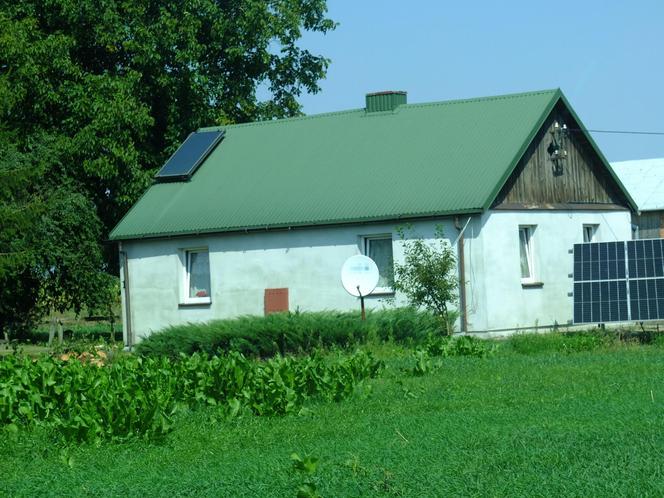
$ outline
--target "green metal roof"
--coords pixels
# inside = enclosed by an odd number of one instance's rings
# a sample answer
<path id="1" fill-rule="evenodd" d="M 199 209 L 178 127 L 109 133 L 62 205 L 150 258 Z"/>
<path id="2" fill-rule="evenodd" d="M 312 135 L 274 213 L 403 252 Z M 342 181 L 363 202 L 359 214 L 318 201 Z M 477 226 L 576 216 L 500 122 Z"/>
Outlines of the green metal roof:
<path id="1" fill-rule="evenodd" d="M 367 113 L 364 109 L 223 127 L 225 137 L 188 182 L 154 183 L 111 233 L 111 240 L 255 229 L 407 218 L 483 211 L 489 207 L 553 107 L 562 96 L 560 89 L 502 96 L 422 104 L 401 105 L 393 111 Z"/>

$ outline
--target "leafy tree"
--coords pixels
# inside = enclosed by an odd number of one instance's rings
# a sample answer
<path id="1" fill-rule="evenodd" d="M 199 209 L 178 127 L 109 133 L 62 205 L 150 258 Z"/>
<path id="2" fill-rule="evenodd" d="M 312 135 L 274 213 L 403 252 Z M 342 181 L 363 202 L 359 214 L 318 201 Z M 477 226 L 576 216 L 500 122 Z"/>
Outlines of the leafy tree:
<path id="1" fill-rule="evenodd" d="M 303 31 L 326 32 L 336 25 L 325 17 L 326 0 L 49 0 L 0 0 L 0 128 L 10 132 L 8 138 L 22 152 L 49 137 L 53 164 L 45 173 L 55 186 L 65 178 L 95 204 L 106 234 L 147 186 L 153 173 L 190 132 L 201 126 L 292 116 L 301 113 L 297 98 L 303 91 L 318 92 L 318 81 L 324 76 L 329 61 L 297 46 Z M 260 101 L 258 89 L 263 88 L 266 98 Z"/>
<path id="2" fill-rule="evenodd" d="M 456 257 L 448 241 L 444 239 L 442 227 L 437 226 L 435 236 L 435 241 L 430 243 L 420 238 L 406 238 L 405 230 L 401 227 L 397 230 L 403 245 L 404 256 L 403 263 L 395 262 L 394 269 L 394 289 L 403 293 L 411 305 L 428 309 L 439 318 L 442 331 L 448 335 L 452 333 L 456 312 L 452 309 L 456 303 L 458 283 L 456 272 Z"/>
<path id="3" fill-rule="evenodd" d="M 0 150 L 0 217 L 3 221 L 0 237 L 0 331 L 21 339 L 37 319 L 50 310 L 62 311 L 73 308 L 78 313 L 84 305 L 90 307 L 99 306 L 99 299 L 110 299 L 113 278 L 104 272 L 103 259 L 98 242 L 101 228 L 92 203 L 81 194 L 61 186 L 54 190 L 43 183 L 43 154 L 49 149 L 38 147 L 29 154 L 18 154 L 12 149 Z"/>
<path id="4" fill-rule="evenodd" d="M 106 277 L 92 278 L 96 270 L 116 271 L 117 255 L 105 245 L 105 264 L 98 259 L 102 240 L 150 183 L 153 173 L 190 132 L 202 126 L 293 116 L 301 112 L 297 99 L 302 91 L 317 92 L 329 61 L 298 46 L 303 31 L 326 33 L 336 26 L 326 15 L 326 0 L 0 0 L 0 152 L 4 153 L 0 173 L 0 214 L 4 215 L 0 233 L 0 269 L 4 316 L 19 308 L 34 316 L 36 293 L 47 307 L 78 307 L 90 298 L 90 282 L 101 282 Z"/>

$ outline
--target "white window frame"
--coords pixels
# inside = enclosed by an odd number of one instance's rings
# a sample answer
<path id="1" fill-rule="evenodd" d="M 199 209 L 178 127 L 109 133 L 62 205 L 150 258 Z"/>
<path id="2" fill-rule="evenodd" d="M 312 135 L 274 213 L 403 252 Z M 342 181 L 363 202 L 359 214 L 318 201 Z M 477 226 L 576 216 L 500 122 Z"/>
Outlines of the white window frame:
<path id="1" fill-rule="evenodd" d="M 534 237 L 534 233 L 536 229 L 536 225 L 519 225 L 518 238 L 519 262 L 519 270 L 522 284 L 528 284 L 539 283 L 536 277 L 535 250 Z M 524 277 L 521 271 L 521 231 L 525 231 L 526 235 L 525 239 L 526 245 L 525 249 L 527 262 L 529 273 L 529 277 Z"/>
<path id="2" fill-rule="evenodd" d="M 209 295 L 204 297 L 189 297 L 190 283 L 190 255 L 196 253 L 208 253 L 208 262 L 209 260 L 209 251 L 208 247 L 197 247 L 193 248 L 185 248 L 180 250 L 181 256 L 181 275 L 180 304 L 211 304 L 212 282 L 212 278 L 210 268 L 208 268 L 210 283 Z"/>
<path id="3" fill-rule="evenodd" d="M 394 265 L 394 251 L 393 238 L 391 233 L 385 233 L 383 234 L 375 234 L 362 236 L 361 239 L 362 254 L 369 256 L 369 248 L 371 241 L 376 240 L 385 240 L 387 239 L 391 241 L 393 265 Z M 388 285 L 384 287 L 376 287 L 370 295 L 387 294 L 394 294 L 394 289 Z"/>
<path id="4" fill-rule="evenodd" d="M 582 234 L 584 243 L 591 243 L 597 241 L 597 235 L 599 227 L 599 224 L 583 224 L 583 230 Z"/>

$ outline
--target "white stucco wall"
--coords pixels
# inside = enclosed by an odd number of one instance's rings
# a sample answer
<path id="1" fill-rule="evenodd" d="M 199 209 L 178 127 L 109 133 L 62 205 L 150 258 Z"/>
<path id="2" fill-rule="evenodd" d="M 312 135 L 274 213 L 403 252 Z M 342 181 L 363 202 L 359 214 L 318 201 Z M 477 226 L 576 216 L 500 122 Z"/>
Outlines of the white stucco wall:
<path id="1" fill-rule="evenodd" d="M 122 243 L 122 251 L 127 253 L 131 307 L 131 327 L 136 341 L 152 332 L 173 324 L 204 321 L 250 314 L 259 315 L 264 314 L 264 289 L 288 287 L 290 309 L 305 311 L 336 310 L 359 310 L 359 299 L 351 296 L 341 287 L 340 272 L 342 264 L 350 255 L 361 254 L 363 236 L 392 234 L 394 259 L 401 259 L 403 254 L 400 241 L 396 231 L 397 223 L 367 224 L 341 227 L 311 228 L 276 231 L 239 233 L 154 240 L 129 241 Z M 208 247 L 210 264 L 211 305 L 181 305 L 180 291 L 183 262 L 181 256 L 183 249 Z M 412 223 L 412 233 L 427 239 L 434 236 L 436 224 L 442 224 L 446 236 L 455 237 L 457 232 L 451 220 L 441 220 Z M 366 308 L 385 307 L 385 295 L 373 295 L 365 300 Z M 396 302 L 403 305 L 403 300 L 397 297 Z"/>
<path id="2" fill-rule="evenodd" d="M 388 222 L 338 227 L 306 228 L 281 231 L 253 232 L 124 242 L 121 250 L 127 253 L 131 307 L 131 324 L 135 340 L 172 324 L 203 321 L 249 314 L 262 315 L 264 310 L 264 289 L 288 287 L 290 310 L 359 310 L 359 300 L 347 294 L 340 284 L 340 268 L 348 256 L 361 253 L 363 236 L 392 233 L 394 258 L 399 262 L 403 255 L 401 243 L 396 233 L 397 223 Z M 627 211 L 585 211 L 492 211 L 472 218 L 465 231 L 465 273 L 469 330 L 481 331 L 564 324 L 572 318 L 571 280 L 567 275 L 572 272 L 572 255 L 568 253 L 574 243 L 582 242 L 582 224 L 598 224 L 597 241 L 627 240 L 631 238 L 630 215 Z M 210 258 L 211 301 L 209 305 L 181 305 L 182 250 L 207 246 Z M 520 225 L 536 225 L 533 237 L 536 279 L 543 283 L 540 288 L 523 288 L 521 282 L 518 229 Z M 442 223 L 445 235 L 453 242 L 459 234 L 451 219 L 416 222 L 411 233 L 426 239 L 434 238 L 435 226 Z M 386 306 L 383 295 L 366 298 L 367 308 Z M 396 305 L 404 304 L 402 296 L 396 296 Z"/>
<path id="3" fill-rule="evenodd" d="M 573 317 L 573 300 L 568 294 L 573 290 L 572 279 L 567 276 L 573 272 L 573 259 L 569 251 L 574 244 L 583 242 L 583 224 L 599 225 L 594 241 L 599 242 L 631 239 L 630 213 L 626 211 L 580 211 L 494 211 L 483 214 L 480 225 L 470 225 L 466 246 L 466 276 L 468 292 L 467 306 L 469 329 L 474 331 L 526 328 L 538 326 L 566 325 Z M 535 227 L 532 238 L 535 269 L 534 279 L 542 283 L 542 287 L 527 287 L 522 285 L 520 265 L 519 226 L 528 225 Z"/>

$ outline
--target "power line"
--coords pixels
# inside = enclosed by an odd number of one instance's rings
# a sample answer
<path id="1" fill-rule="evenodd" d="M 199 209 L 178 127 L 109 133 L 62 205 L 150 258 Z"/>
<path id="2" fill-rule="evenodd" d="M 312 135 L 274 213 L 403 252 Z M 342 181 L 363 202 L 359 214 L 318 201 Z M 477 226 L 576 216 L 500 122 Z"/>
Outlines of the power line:
<path id="1" fill-rule="evenodd" d="M 574 128 L 570 128 L 571 131 L 583 131 L 595 133 L 621 134 L 642 135 L 649 135 L 664 136 L 664 132 L 639 131 L 615 130 L 604 130 L 588 129 Z"/>

